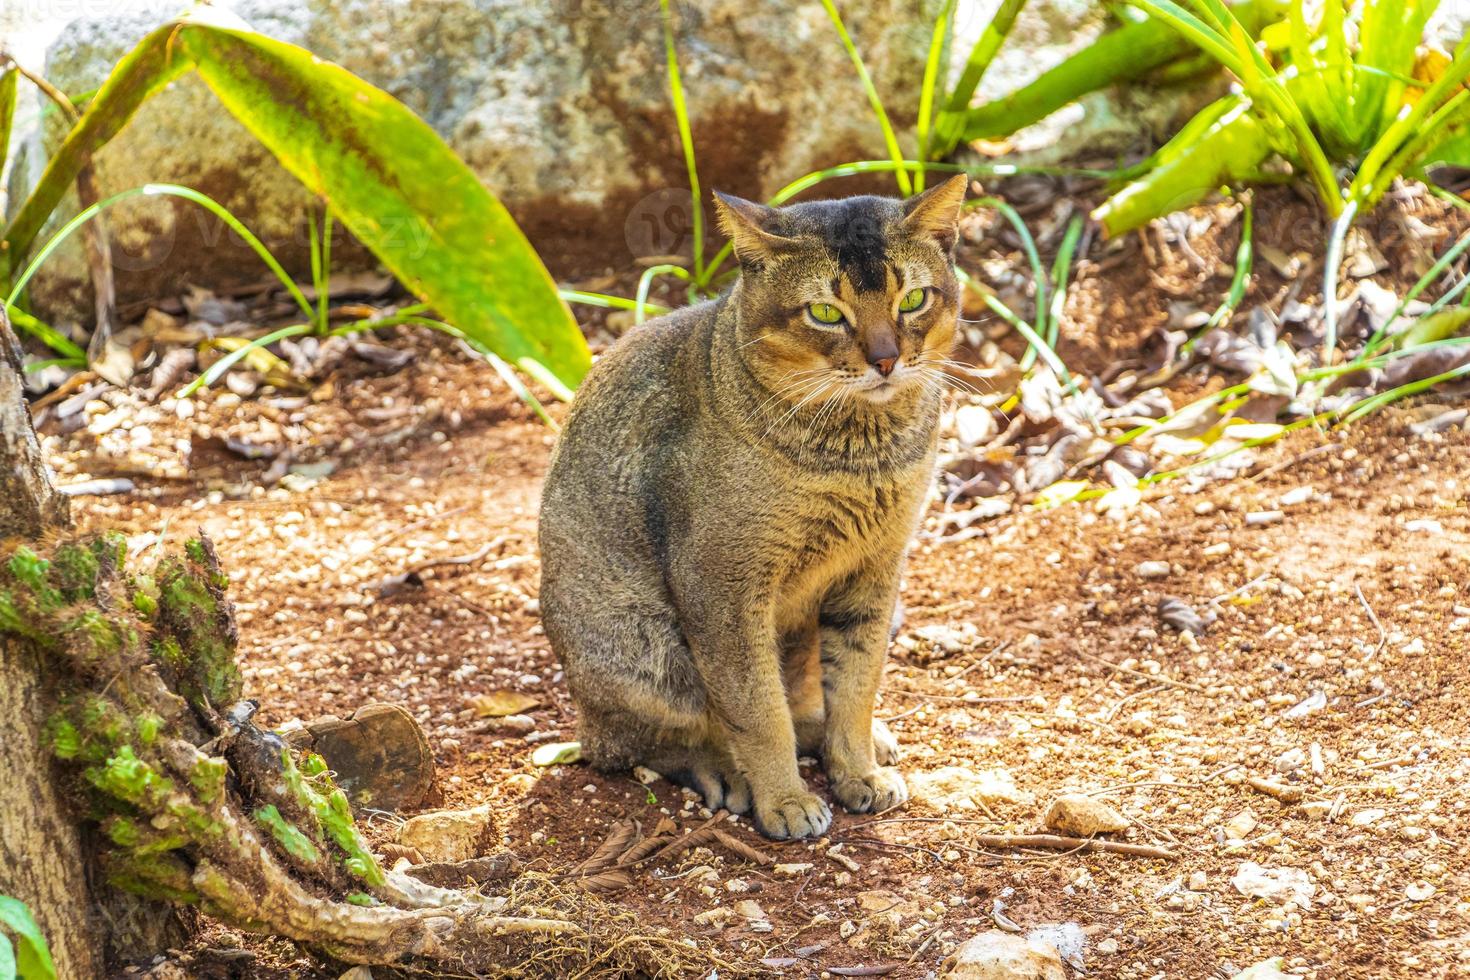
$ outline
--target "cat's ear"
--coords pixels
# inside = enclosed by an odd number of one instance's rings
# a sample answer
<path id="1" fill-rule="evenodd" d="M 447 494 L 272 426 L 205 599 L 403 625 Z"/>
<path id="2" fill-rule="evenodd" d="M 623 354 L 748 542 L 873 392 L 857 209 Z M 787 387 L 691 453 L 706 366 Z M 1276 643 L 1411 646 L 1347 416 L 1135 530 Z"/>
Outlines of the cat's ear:
<path id="1" fill-rule="evenodd" d="M 942 184 L 937 185 L 905 201 L 905 217 L 901 226 L 914 237 L 927 237 L 933 240 L 946 252 L 954 248 L 958 235 L 958 220 L 969 182 L 968 175 L 959 174 Z"/>
<path id="2" fill-rule="evenodd" d="M 720 229 L 730 240 L 737 257 L 743 263 L 760 264 L 793 245 L 793 240 L 776 233 L 779 217 L 775 209 L 716 191 L 713 195 Z"/>

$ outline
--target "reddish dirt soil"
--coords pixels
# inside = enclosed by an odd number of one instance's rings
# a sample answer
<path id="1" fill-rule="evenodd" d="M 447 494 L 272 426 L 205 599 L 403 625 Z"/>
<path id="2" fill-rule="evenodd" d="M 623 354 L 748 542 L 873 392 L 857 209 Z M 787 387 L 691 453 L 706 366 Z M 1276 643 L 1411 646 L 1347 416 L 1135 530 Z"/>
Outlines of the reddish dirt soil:
<path id="1" fill-rule="evenodd" d="M 1166 486 L 1122 525 L 1077 505 L 998 519 L 970 542 L 916 548 L 904 593 L 907 615 L 889 666 L 878 714 L 892 718 L 910 775 L 945 766 L 1008 770 L 1033 801 L 946 812 L 921 798 L 886 818 L 839 816 L 829 835 L 859 867 L 845 874 L 825 842 L 774 844 L 737 832 L 784 863 L 813 863 L 794 879 L 707 851 L 647 871 L 636 888 L 607 900 L 636 911 L 643 926 L 688 935 L 746 973 L 763 959 L 807 953 L 787 974 L 817 976 L 823 968 L 899 964 L 892 977 L 924 977 L 965 937 L 995 926 L 995 902 L 1020 926 L 1075 921 L 1087 929 L 1089 976 L 1208 978 L 1277 954 L 1312 977 L 1461 976 L 1470 953 L 1466 729 L 1470 554 L 1465 431 L 1412 441 L 1399 434 L 1413 410 L 1394 413 L 1337 439 L 1301 434 L 1264 458 L 1289 465 L 1265 478 L 1182 497 Z M 181 538 L 198 527 L 214 538 L 234 583 L 248 688 L 272 723 L 347 711 L 372 699 L 403 702 L 418 716 L 435 748 L 447 807 L 491 803 L 505 844 L 541 871 L 565 871 L 587 855 L 620 818 L 702 820 L 680 789 L 563 766 L 540 771 L 529 764 L 530 743 L 475 717 L 474 698 L 501 689 L 537 696 L 535 735 L 571 738 L 574 713 L 536 618 L 535 513 L 551 436 L 504 394 L 481 395 L 477 368 L 445 359 L 374 386 L 419 398 L 452 392 L 481 409 L 295 494 L 281 488 L 236 499 L 197 486 L 168 490 L 151 502 L 99 498 L 79 509 L 86 525 Z M 1134 823 L 1120 838 L 1168 847 L 1174 860 L 999 850 L 975 845 L 974 834 L 1032 831 L 1048 801 L 1066 790 L 1098 793 Z M 1298 907 L 1244 898 L 1229 883 L 1244 861 L 1306 872 L 1315 893 Z M 429 571 L 425 590 L 373 602 L 363 587 L 418 560 L 472 552 L 496 543 L 478 565 Z M 1168 594 L 1202 609 L 1219 596 L 1220 622 L 1192 643 L 1160 624 L 1154 608 Z M 750 897 L 768 914 L 771 932 L 753 932 L 742 919 L 715 933 L 691 925 L 693 914 Z M 1273 508 L 1298 486 L 1316 492 L 1273 526 L 1245 526 L 1245 513 Z M 1301 787 L 1307 803 L 1287 806 L 1248 787 L 1253 775 Z M 1259 821 L 1240 842 L 1224 843 L 1223 823 L 1249 808 Z M 952 653 L 918 638 L 935 624 L 965 630 Z M 1285 711 L 1320 690 L 1327 704 L 1298 721 L 1283 720 Z M 1141 561 L 1169 562 L 1167 578 L 1143 579 L 1134 571 Z"/>
<path id="2" fill-rule="evenodd" d="M 801 871 L 784 875 L 713 847 L 641 868 L 632 888 L 589 902 L 587 916 L 633 912 L 641 932 L 684 939 L 723 962 L 718 975 L 931 977 L 959 943 L 984 930 L 1074 922 L 1086 932 L 1085 975 L 1150 980 L 1221 977 L 1277 955 L 1291 974 L 1315 978 L 1438 978 L 1470 975 L 1470 712 L 1470 465 L 1470 431 L 1412 435 L 1407 424 L 1448 407 L 1431 402 L 1392 409 L 1347 431 L 1303 431 L 1260 453 L 1248 475 L 1189 495 L 1180 482 L 1158 484 L 1120 521 L 1079 503 L 980 522 L 972 539 L 937 543 L 937 505 L 923 525 L 903 590 L 906 618 L 893 646 L 878 709 L 898 736 L 911 786 L 942 766 L 1009 773 L 1016 799 L 948 807 L 925 792 L 883 817 L 839 815 L 825 840 L 773 845 L 736 820 L 731 833 Z M 697 826 L 709 816 L 678 787 L 566 765 L 541 770 L 529 762 L 535 743 L 573 738 L 575 712 L 537 619 L 536 504 L 553 437 L 489 372 L 438 340 L 412 339 L 418 362 L 394 375 L 344 372 L 321 401 L 206 393 L 187 421 L 166 402 L 146 420 L 154 447 L 188 435 L 196 445 L 186 480 L 147 480 L 131 495 L 81 499 L 75 508 L 84 527 L 123 529 L 138 551 L 204 530 L 232 576 L 248 690 L 268 723 L 282 725 L 380 700 L 406 704 L 432 743 L 446 808 L 490 804 L 502 843 L 537 873 L 560 875 L 588 856 L 620 820 Z M 1181 252 L 1136 259 L 1149 243 L 1113 247 L 1073 292 L 1061 353 L 1088 373 L 1138 354 L 1174 294 L 1211 307 L 1226 286 L 1234 233 L 1194 240 L 1202 265 Z M 986 846 L 979 835 L 1036 832 L 1049 803 L 1063 792 L 1091 793 L 1130 821 L 1110 839 L 1162 847 L 1169 858 Z M 298 445 L 299 461 L 335 460 L 331 474 L 268 489 L 257 485 L 268 461 L 245 462 L 215 444 L 260 433 Z M 217 975 L 337 977 L 296 948 L 211 929 L 202 946 L 245 946 L 252 955 Z M 1246 897 L 1232 882 L 1248 863 L 1301 876 L 1294 901 Z M 476 699 L 504 690 L 534 696 L 529 733 L 479 715 Z M 478 560 L 423 572 L 424 586 L 380 597 L 373 585 L 423 560 L 477 554 Z M 1159 619 L 1166 596 L 1219 618 L 1204 635 L 1180 634 Z M 50 439 L 62 475 L 99 472 L 82 437 Z M 1293 222 L 1264 209 L 1261 224 L 1284 254 L 1318 246 L 1290 240 L 1312 215 Z M 696 914 L 754 900 L 765 922 L 734 912 L 721 926 L 695 923 Z M 1414 263 L 1384 234 L 1394 288 L 1414 280 Z M 1267 269 L 1251 287 L 1254 302 L 1278 301 L 1285 282 Z M 371 819 L 374 841 L 391 841 L 396 819 Z M 1251 779 L 1286 787 L 1292 803 L 1252 788 Z M 1246 515 L 1280 509 L 1275 523 L 1254 524 Z"/>

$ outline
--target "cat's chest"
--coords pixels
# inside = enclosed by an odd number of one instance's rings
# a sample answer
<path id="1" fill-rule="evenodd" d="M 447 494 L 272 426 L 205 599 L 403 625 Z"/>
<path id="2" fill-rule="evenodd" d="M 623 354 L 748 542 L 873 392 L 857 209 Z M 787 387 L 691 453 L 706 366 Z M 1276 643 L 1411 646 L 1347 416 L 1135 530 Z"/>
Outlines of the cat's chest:
<path id="1" fill-rule="evenodd" d="M 783 559 L 776 570 L 776 590 L 786 606 L 800 610 L 827 593 L 833 585 L 876 558 L 900 553 L 908 541 L 922 496 L 923 482 L 903 484 L 886 481 L 870 485 L 853 483 L 843 486 L 826 485 L 810 486 L 791 497 L 778 524 L 781 528 Z"/>

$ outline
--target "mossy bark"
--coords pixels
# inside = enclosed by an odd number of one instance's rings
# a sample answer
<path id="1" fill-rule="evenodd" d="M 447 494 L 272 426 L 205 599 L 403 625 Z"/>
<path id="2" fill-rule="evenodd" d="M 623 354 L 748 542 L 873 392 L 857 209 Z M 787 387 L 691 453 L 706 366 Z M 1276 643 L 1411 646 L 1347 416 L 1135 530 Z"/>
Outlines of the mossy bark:
<path id="1" fill-rule="evenodd" d="M 8 474 L 0 512 L 0 748 L 0 891 L 28 903 L 50 941 L 60 977 L 83 980 L 104 975 L 109 946 L 139 938 L 137 927 L 152 923 L 153 952 L 166 945 L 155 924 L 174 920 L 170 913 L 138 915 L 150 902 L 193 907 L 240 928 L 292 938 L 346 962 L 399 965 L 424 973 L 478 974 L 501 965 L 510 936 L 535 936 L 553 946 L 580 927 L 542 914 L 504 915 L 509 900 L 441 888 L 383 870 L 357 830 L 347 799 L 319 756 L 293 754 L 279 737 L 252 724 L 256 704 L 242 700 L 234 618 L 216 553 L 205 537 L 189 541 L 182 557 L 164 559 L 148 575 L 130 571 L 120 536 L 76 537 L 48 480 L 21 391 L 12 339 L 0 320 L 0 473 Z"/>
<path id="2" fill-rule="evenodd" d="M 112 905 L 90 884 L 84 837 L 72 807 L 59 790 L 56 769 L 43 735 L 50 697 L 42 657 L 31 647 L 0 634 L 0 892 L 26 902 L 49 940 L 60 977 L 88 978 L 102 976 L 107 937 L 101 911 Z M 19 538 L 31 541 L 70 522 L 65 498 L 56 493 L 48 477 L 24 398 L 17 344 L 0 309 L 0 540 Z"/>

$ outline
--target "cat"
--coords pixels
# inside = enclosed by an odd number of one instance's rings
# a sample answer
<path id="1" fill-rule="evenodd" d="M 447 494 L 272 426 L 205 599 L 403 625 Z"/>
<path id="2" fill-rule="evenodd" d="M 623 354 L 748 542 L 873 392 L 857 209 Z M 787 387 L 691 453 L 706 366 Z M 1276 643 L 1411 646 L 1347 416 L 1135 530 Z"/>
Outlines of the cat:
<path id="1" fill-rule="evenodd" d="M 720 298 L 682 309 L 635 328 L 598 360 L 574 400 L 544 487 L 540 520 L 541 608 L 546 635 L 565 668 L 585 759 L 607 771 L 642 765 L 700 792 L 709 808 L 752 813 L 758 830 L 775 840 L 821 835 L 831 823 L 831 809 L 803 782 L 798 755 L 821 756 L 833 798 L 852 813 L 885 811 L 907 799 L 906 783 L 894 767 L 897 747 L 872 716 L 904 557 L 933 477 L 944 360 L 952 355 L 960 294 L 951 259 L 968 179 L 959 176 L 907 200 L 864 196 L 770 208 L 717 193 L 717 214 L 741 267 L 738 281 Z"/>

